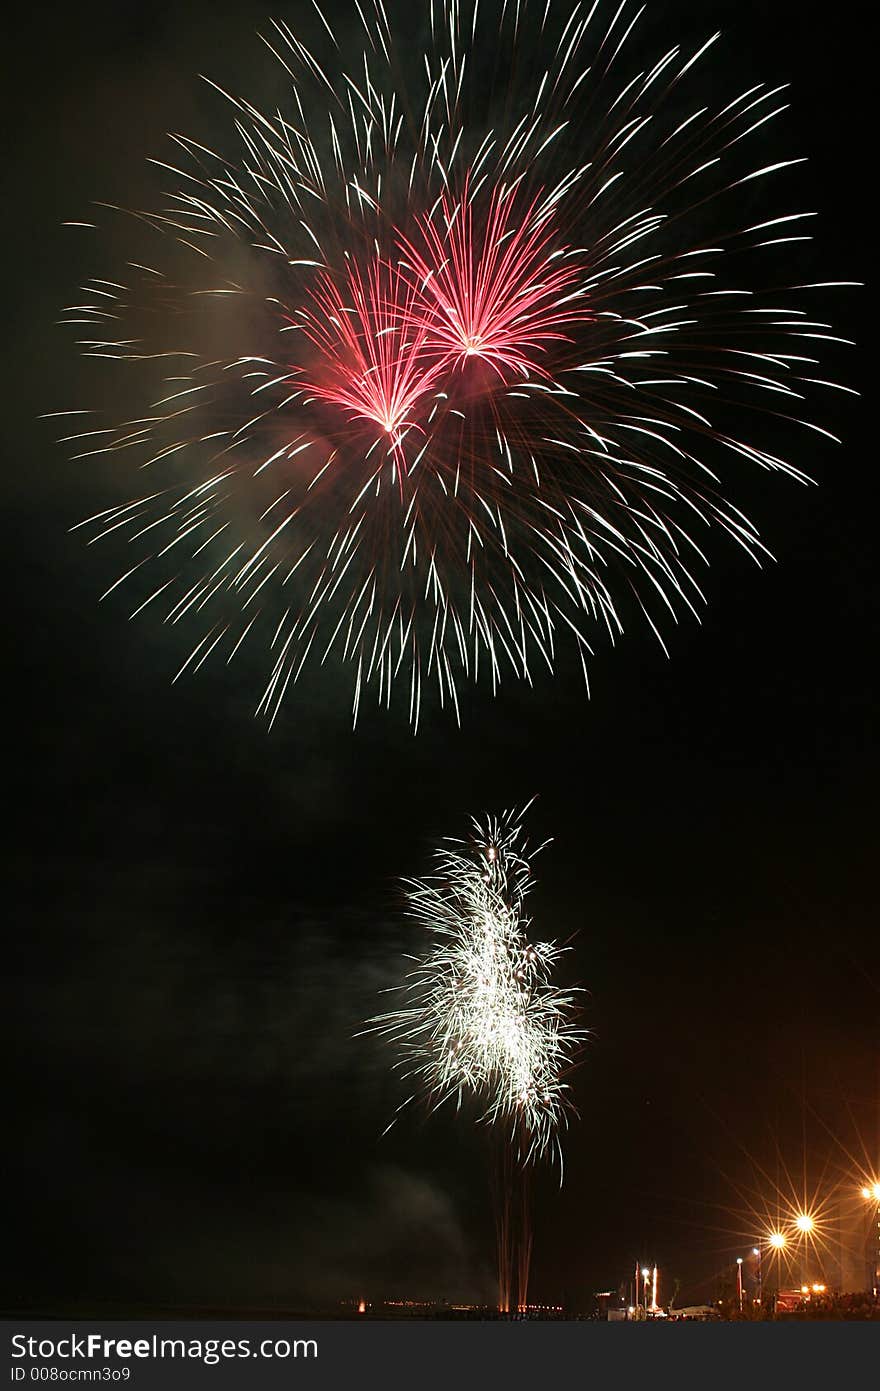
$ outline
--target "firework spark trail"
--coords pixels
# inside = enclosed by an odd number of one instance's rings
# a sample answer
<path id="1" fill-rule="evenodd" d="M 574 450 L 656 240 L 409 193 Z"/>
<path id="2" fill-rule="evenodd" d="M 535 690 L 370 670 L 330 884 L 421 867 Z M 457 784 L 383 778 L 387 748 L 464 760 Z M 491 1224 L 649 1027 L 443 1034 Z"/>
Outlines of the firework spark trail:
<path id="1" fill-rule="evenodd" d="M 474 823 L 468 841 L 448 841 L 436 857 L 436 874 L 422 880 L 405 881 L 409 914 L 429 935 L 430 943 L 403 984 L 404 1004 L 369 1021 L 369 1028 L 393 1042 L 401 1057 L 404 1074 L 415 1087 L 407 1102 L 423 1096 L 435 1110 L 446 1101 L 473 1099 L 482 1110 L 480 1119 L 491 1126 L 506 1126 L 523 1165 L 552 1152 L 561 1161 L 560 1133 L 573 1109 L 565 1077 L 585 1033 L 575 1025 L 576 993 L 555 988 L 550 977 L 565 949 L 551 942 L 531 941 L 524 907 L 532 884 L 529 849 L 521 826 L 522 813 L 508 813 Z"/>
<path id="2" fill-rule="evenodd" d="M 95 275 L 65 312 L 84 354 L 118 374 L 104 397 L 134 400 L 130 418 L 75 410 L 64 436 L 76 459 L 110 458 L 151 476 L 137 495 L 87 521 L 88 537 L 122 547 L 119 576 L 105 592 L 131 595 L 131 615 L 158 609 L 166 623 L 193 626 L 196 640 L 180 672 L 262 641 L 270 666 L 259 707 L 272 721 L 307 660 L 343 660 L 354 670 L 354 713 L 368 684 L 389 704 L 394 683 L 406 681 L 414 726 L 428 681 L 458 711 L 460 685 L 487 675 L 494 692 L 505 672 L 530 681 L 536 663 L 554 669 L 561 642 L 574 643 L 586 671 L 595 629 L 617 639 L 634 603 L 663 644 L 663 625 L 699 608 L 709 530 L 720 529 L 757 560 L 768 553 L 751 521 L 724 494 L 729 472 L 757 468 L 808 481 L 796 462 L 799 427 L 833 438 L 809 417 L 806 397 L 839 387 L 814 356 L 843 341 L 802 302 L 835 282 L 785 287 L 785 260 L 812 215 L 765 201 L 799 159 L 781 159 L 767 132 L 786 107 L 781 88 L 754 85 L 713 108 L 688 90 L 718 35 L 690 53 L 673 46 L 651 66 L 637 43 L 642 8 L 627 0 L 609 6 L 487 0 L 464 11 L 456 0 L 429 2 L 431 40 L 418 65 L 398 42 L 381 0 L 358 6 L 361 42 L 317 10 L 301 36 L 277 22 L 267 44 L 291 80 L 286 108 L 271 115 L 228 93 L 238 148 L 226 154 L 175 134 L 176 160 L 155 162 L 173 182 L 162 209 L 130 218 L 129 255 L 116 273 Z M 781 426 L 794 439 L 795 461 L 779 454 Z"/>

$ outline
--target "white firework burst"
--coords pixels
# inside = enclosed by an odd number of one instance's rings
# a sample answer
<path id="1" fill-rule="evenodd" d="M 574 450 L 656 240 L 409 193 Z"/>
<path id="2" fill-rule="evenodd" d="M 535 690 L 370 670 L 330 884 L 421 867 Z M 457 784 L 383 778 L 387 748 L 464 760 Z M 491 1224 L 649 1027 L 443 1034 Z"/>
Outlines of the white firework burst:
<path id="1" fill-rule="evenodd" d="M 369 1020 L 369 1028 L 392 1042 L 400 1055 L 399 1066 L 415 1088 L 405 1103 L 421 1097 L 434 1109 L 448 1102 L 475 1102 L 480 1120 L 489 1125 L 506 1127 L 523 1165 L 549 1153 L 561 1159 L 560 1133 L 573 1109 L 566 1077 L 586 1033 L 576 1025 L 577 992 L 556 987 L 550 978 L 565 949 L 552 942 L 531 940 L 524 902 L 533 883 L 530 867 L 531 853 L 522 833 L 522 813 L 510 813 L 475 821 L 467 841 L 446 841 L 436 857 L 436 872 L 426 879 L 405 881 L 409 914 L 429 936 L 429 947 L 415 956 L 415 965 L 400 988 L 404 998 L 400 1007 Z"/>

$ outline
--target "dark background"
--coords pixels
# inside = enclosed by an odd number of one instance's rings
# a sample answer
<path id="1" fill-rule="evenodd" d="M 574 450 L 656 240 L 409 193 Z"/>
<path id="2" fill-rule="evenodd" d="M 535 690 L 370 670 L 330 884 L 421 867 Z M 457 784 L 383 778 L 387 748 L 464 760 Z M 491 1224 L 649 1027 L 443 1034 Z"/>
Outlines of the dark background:
<path id="1" fill-rule="evenodd" d="M 462 1117 L 412 1115 L 380 1137 L 402 1093 L 377 1043 L 352 1037 L 413 944 L 401 919 L 397 876 L 425 871 L 436 839 L 463 831 L 470 814 L 540 797 L 529 818 L 535 838 L 555 837 L 539 863 L 534 915 L 544 935 L 575 938 L 569 973 L 584 983 L 591 1040 L 573 1084 L 581 1117 L 567 1140 L 564 1188 L 548 1173 L 538 1182 L 532 1296 L 580 1308 L 646 1258 L 693 1296 L 764 1228 L 779 1199 L 820 1198 L 880 1164 L 876 925 L 875 528 L 872 401 L 830 400 L 822 418 L 844 447 L 801 436 L 798 462 L 821 486 L 807 489 L 771 476 L 744 477 L 736 500 L 755 516 L 778 561 L 759 571 L 731 547 L 715 546 L 707 614 L 668 633 L 671 661 L 640 628 L 593 664 L 591 701 L 574 673 L 468 699 L 461 731 L 446 717 L 430 718 L 417 736 L 367 703 L 353 734 L 345 695 L 329 702 L 316 686 L 293 695 L 271 734 L 252 717 L 254 685 L 246 662 L 170 687 L 181 656 L 172 633 L 95 602 L 106 584 L 106 561 L 67 529 L 102 504 L 101 471 L 68 462 L 39 413 L 76 404 L 77 363 L 55 322 L 80 273 L 63 220 L 87 217 L 90 198 L 142 205 L 157 187 L 144 159 L 165 152 L 165 130 L 206 131 L 222 111 L 196 72 L 257 95 L 268 64 L 254 33 L 271 11 L 296 20 L 296 8 L 206 4 L 86 5 L 26 16 L 9 44 L 5 260 L 7 585 L 6 934 L 4 1020 L 16 1069 L 4 1099 L 10 1207 L 6 1304 L 51 1312 L 73 1307 L 220 1306 L 303 1309 L 354 1297 L 492 1297 L 492 1234 L 483 1138 Z M 802 204 L 820 210 L 814 279 L 868 279 L 872 164 L 865 115 L 872 80 L 858 6 L 843 2 L 812 25 L 801 3 L 657 5 L 670 38 L 725 29 L 714 67 L 730 95 L 761 78 L 795 83 L 784 153 L 808 154 Z M 840 291 L 833 299 L 836 330 L 861 342 L 838 372 L 854 387 L 867 384 L 867 291 Z"/>

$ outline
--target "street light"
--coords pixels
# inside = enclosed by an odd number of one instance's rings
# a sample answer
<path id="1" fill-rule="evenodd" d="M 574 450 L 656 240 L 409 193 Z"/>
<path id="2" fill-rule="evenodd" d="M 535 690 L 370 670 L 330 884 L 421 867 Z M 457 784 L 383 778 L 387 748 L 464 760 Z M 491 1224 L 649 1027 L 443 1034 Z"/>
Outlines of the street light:
<path id="1" fill-rule="evenodd" d="M 810 1249 L 809 1250 L 810 1237 L 815 1228 L 815 1220 L 811 1214 L 803 1211 L 796 1215 L 794 1225 L 803 1238 L 802 1245 L 802 1279 L 809 1281 Z"/>
<path id="2" fill-rule="evenodd" d="M 873 1293 L 876 1298 L 880 1281 L 880 1261 L 878 1257 L 877 1240 L 880 1235 L 880 1181 L 873 1181 L 861 1188 L 862 1197 L 869 1203 L 874 1205 L 877 1229 L 873 1232 L 873 1219 L 869 1216 L 868 1221 L 872 1230 L 866 1240 L 866 1253 L 870 1249 L 869 1261 L 871 1273 L 870 1279 Z"/>
<path id="3" fill-rule="evenodd" d="M 774 1282 L 777 1295 L 781 1285 L 782 1265 L 782 1254 L 786 1247 L 787 1243 L 786 1235 L 781 1231 L 772 1229 L 767 1236 L 767 1244 L 775 1260 L 775 1266 L 771 1266 L 771 1280 L 775 1278 Z M 762 1273 L 762 1301 L 763 1299 L 763 1271 Z"/>
<path id="4" fill-rule="evenodd" d="M 743 1258 L 739 1257 L 736 1261 L 737 1269 L 737 1290 L 739 1311 L 742 1313 L 743 1307 L 743 1283 L 742 1276 Z"/>

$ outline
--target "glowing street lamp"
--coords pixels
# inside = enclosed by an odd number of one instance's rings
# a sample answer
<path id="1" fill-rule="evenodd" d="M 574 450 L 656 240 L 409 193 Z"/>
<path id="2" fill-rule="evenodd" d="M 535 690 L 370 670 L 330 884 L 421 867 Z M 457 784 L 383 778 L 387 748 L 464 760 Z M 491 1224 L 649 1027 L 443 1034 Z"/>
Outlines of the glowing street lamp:
<path id="1" fill-rule="evenodd" d="M 815 1228 L 815 1219 L 809 1212 L 801 1211 L 796 1215 L 794 1224 L 802 1239 L 802 1279 L 809 1281 L 810 1249 L 809 1251 L 810 1238 Z"/>
<path id="2" fill-rule="evenodd" d="M 755 1258 L 756 1266 L 757 1299 L 757 1303 L 763 1307 L 763 1253 L 759 1245 L 752 1248 L 752 1254 Z"/>
<path id="3" fill-rule="evenodd" d="M 874 1251 L 871 1261 L 871 1288 L 876 1299 L 880 1282 L 880 1278 L 877 1249 L 875 1244 L 877 1235 L 880 1235 L 880 1181 L 872 1181 L 862 1187 L 861 1192 L 862 1196 L 866 1201 L 874 1206 L 877 1223 L 877 1232 L 870 1238 Z M 869 1223 L 873 1224 L 873 1219 L 869 1216 Z"/>
<path id="4" fill-rule="evenodd" d="M 787 1245 L 787 1239 L 785 1233 L 775 1228 L 767 1234 L 766 1243 L 771 1254 L 771 1258 L 775 1258 L 775 1265 L 771 1265 L 771 1280 L 775 1277 L 774 1282 L 777 1293 L 781 1285 L 782 1261 L 782 1255 Z M 761 1293 L 763 1303 L 763 1269 L 759 1266 L 761 1273 L 762 1288 Z"/>

